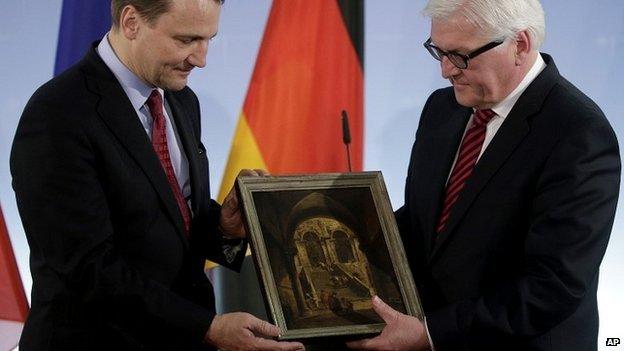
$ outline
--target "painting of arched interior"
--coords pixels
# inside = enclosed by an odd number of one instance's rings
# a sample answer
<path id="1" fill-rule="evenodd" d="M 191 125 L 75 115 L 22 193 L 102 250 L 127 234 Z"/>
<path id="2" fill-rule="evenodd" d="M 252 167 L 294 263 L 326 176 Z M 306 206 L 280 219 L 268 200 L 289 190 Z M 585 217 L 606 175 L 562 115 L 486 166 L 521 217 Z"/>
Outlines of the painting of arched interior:
<path id="1" fill-rule="evenodd" d="M 373 311 L 370 298 L 376 294 L 398 311 L 406 313 L 397 279 L 382 230 L 380 221 L 370 189 L 366 187 L 347 187 L 331 189 L 289 190 L 254 193 L 253 197 L 274 279 L 288 328 L 296 329 L 379 323 L 383 322 Z"/>

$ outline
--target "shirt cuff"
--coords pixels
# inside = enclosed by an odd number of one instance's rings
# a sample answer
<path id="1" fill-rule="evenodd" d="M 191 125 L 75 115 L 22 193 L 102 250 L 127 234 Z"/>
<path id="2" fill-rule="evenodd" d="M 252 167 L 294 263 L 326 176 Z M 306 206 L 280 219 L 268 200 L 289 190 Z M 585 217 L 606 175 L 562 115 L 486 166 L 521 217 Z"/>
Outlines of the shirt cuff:
<path id="1" fill-rule="evenodd" d="M 229 243 L 224 243 L 222 246 L 223 252 L 227 263 L 230 264 L 234 262 L 236 260 L 237 256 L 244 246 L 245 242 L 244 240 L 240 239 L 238 239 L 238 244 L 234 245 Z"/>
<path id="2" fill-rule="evenodd" d="M 431 351 L 435 351 L 435 347 L 434 347 L 432 339 L 430 335 L 429 330 L 427 326 L 427 321 L 425 316 L 423 322 L 429 345 L 429 347 Z"/>

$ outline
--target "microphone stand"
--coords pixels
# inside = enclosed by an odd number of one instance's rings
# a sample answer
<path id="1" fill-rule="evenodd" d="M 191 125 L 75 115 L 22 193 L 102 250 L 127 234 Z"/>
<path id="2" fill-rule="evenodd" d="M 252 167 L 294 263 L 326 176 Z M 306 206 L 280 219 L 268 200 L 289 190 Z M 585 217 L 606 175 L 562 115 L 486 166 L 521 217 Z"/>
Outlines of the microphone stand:
<path id="1" fill-rule="evenodd" d="M 348 163 L 348 166 L 349 172 L 352 172 L 352 168 L 350 152 L 350 148 L 351 138 L 349 125 L 347 113 L 345 110 L 342 110 L 341 117 L 342 115 L 342 121 L 343 141 L 344 145 L 345 143 Z"/>

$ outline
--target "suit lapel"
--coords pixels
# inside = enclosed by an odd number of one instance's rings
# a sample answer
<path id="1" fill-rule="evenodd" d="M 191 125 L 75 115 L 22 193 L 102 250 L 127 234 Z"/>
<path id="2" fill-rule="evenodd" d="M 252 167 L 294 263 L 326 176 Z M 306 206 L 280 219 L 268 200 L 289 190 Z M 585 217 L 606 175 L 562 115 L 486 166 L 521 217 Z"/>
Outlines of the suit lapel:
<path id="1" fill-rule="evenodd" d="M 528 118 L 539 111 L 548 93 L 559 77 L 556 67 L 548 55 L 544 55 L 547 66 L 529 86 L 518 100 L 502 125 L 476 165 L 457 201 L 454 205 L 447 223 L 443 231 L 439 233 L 430 257 L 432 260 L 443 245 L 453 234 L 454 230 L 476 198 L 489 181 L 502 166 L 530 131 Z"/>
<path id="2" fill-rule="evenodd" d="M 421 212 L 419 217 L 424 219 L 422 222 L 423 227 L 421 229 L 425 239 L 426 251 L 429 255 L 437 235 L 434 230 L 446 185 L 446 181 L 464 131 L 472 111 L 470 108 L 461 108 L 455 110 L 448 116 L 441 115 L 437 117 L 444 121 L 429 135 L 430 141 L 427 146 L 428 154 L 424 156 L 430 161 L 425 163 L 425 167 L 430 168 L 421 173 L 427 175 L 428 179 L 423 179 L 421 184 L 430 184 L 432 180 L 436 180 L 431 186 L 423 187 L 421 190 L 427 193 L 422 197 L 432 201 L 424 206 L 418 206 Z"/>
<path id="3" fill-rule="evenodd" d="M 433 249 L 432 258 L 442 245 L 451 235 L 465 213 L 486 184 L 490 179 L 503 164 L 513 151 L 524 138 L 529 130 L 526 120 L 527 115 L 526 111 L 513 113 L 513 111 L 506 119 L 476 165 L 471 176 L 468 180 L 457 201 L 453 206 L 450 216 L 444 229 L 439 233 Z"/>
<path id="4" fill-rule="evenodd" d="M 189 164 L 189 170 L 191 185 L 191 201 L 193 213 L 198 213 L 198 207 L 200 203 L 199 197 L 201 193 L 200 189 L 199 162 L 199 147 L 196 142 L 199 138 L 194 132 L 187 112 L 179 101 L 170 92 L 166 91 L 165 96 L 170 106 L 177 129 L 180 138 Z"/>
<path id="5" fill-rule="evenodd" d="M 97 105 L 97 112 L 103 121 L 143 171 L 153 186 L 161 200 L 168 215 L 174 224 L 181 239 L 187 248 L 188 244 L 185 233 L 183 219 L 164 171 L 148 137 L 139 120 L 133 107 L 116 79 L 97 55 L 93 49 L 87 58 L 94 69 L 94 72 L 87 72 L 87 84 L 92 91 L 100 96 L 100 100 Z"/>

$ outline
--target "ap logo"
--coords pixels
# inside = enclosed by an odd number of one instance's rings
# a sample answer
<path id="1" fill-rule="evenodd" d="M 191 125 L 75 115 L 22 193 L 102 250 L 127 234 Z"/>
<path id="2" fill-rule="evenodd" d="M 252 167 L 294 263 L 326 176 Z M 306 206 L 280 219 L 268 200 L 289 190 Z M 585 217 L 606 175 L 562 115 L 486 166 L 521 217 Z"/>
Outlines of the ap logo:
<path id="1" fill-rule="evenodd" d="M 606 346 L 618 346 L 620 343 L 620 339 L 618 338 L 607 338 L 606 341 Z"/>

